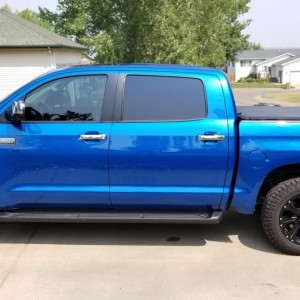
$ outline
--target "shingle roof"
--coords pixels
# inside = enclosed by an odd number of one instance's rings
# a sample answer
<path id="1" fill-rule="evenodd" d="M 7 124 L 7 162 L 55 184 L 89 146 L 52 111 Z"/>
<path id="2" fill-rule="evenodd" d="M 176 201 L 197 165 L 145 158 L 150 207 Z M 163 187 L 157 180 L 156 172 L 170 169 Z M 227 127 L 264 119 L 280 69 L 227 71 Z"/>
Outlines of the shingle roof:
<path id="1" fill-rule="evenodd" d="M 238 59 L 270 59 L 279 56 L 283 54 L 288 53 L 295 55 L 300 55 L 300 48 L 287 48 L 283 49 L 272 49 L 252 50 L 248 50 L 244 51 L 237 56 Z"/>
<path id="2" fill-rule="evenodd" d="M 255 64 L 257 66 L 265 64 L 275 59 L 276 59 L 280 58 L 283 59 L 283 57 L 288 55 L 290 59 L 290 57 L 294 58 L 292 57 L 296 56 L 290 53 L 282 53 L 282 54 L 275 56 L 269 59 L 267 59 L 260 61 Z"/>
<path id="3" fill-rule="evenodd" d="M 276 63 L 275 65 L 284 65 L 290 63 L 291 63 L 300 59 L 300 56 L 293 56 L 295 57 L 291 57 L 282 61 Z"/>
<path id="4" fill-rule="evenodd" d="M 6 11 L 0 10 L 0 48 L 39 48 L 43 47 L 60 48 L 86 49 L 86 47 L 65 38 L 37 25 Z"/>

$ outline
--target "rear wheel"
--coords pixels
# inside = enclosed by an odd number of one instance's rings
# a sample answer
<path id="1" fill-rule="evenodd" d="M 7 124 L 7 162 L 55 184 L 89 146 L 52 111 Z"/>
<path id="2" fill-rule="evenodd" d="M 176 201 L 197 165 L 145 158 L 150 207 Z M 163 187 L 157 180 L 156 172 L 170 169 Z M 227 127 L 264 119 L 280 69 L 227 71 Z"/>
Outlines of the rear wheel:
<path id="1" fill-rule="evenodd" d="M 274 245 L 280 250 L 293 255 L 300 255 L 300 178 L 294 178 L 283 182 L 271 189 L 267 195 L 262 211 L 262 222 L 263 228 L 267 236 Z"/>

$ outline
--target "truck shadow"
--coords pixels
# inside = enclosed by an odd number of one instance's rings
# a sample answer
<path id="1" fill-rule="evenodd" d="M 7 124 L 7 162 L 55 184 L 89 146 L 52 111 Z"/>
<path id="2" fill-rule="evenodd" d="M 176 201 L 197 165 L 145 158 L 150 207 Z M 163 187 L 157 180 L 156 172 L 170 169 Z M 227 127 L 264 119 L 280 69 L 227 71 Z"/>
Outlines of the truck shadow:
<path id="1" fill-rule="evenodd" d="M 47 244 L 70 245 L 121 245 L 154 246 L 205 246 L 207 242 L 234 243 L 240 243 L 246 247 L 260 251 L 278 254 L 280 253 L 269 243 L 262 230 L 261 226 L 259 212 L 252 215 L 245 215 L 229 212 L 227 212 L 220 224 L 214 225 L 174 224 L 81 224 L 59 223 L 4 223 L 0 224 L 0 244 Z"/>

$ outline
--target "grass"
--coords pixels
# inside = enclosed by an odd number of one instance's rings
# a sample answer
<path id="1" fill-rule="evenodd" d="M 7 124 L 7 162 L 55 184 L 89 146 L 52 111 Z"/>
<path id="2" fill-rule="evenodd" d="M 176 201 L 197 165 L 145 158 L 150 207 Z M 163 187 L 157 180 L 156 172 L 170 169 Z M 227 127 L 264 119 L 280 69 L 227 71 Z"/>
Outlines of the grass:
<path id="1" fill-rule="evenodd" d="M 286 84 L 282 84 L 264 83 L 233 83 L 231 84 L 233 88 L 282 88 L 280 89 L 286 88 Z"/>
<path id="2" fill-rule="evenodd" d="M 273 93 L 269 94 L 261 95 L 263 96 L 261 97 L 272 100 L 277 100 L 289 102 L 294 103 L 300 103 L 300 93 L 298 94 L 279 93 L 278 93 Z"/>

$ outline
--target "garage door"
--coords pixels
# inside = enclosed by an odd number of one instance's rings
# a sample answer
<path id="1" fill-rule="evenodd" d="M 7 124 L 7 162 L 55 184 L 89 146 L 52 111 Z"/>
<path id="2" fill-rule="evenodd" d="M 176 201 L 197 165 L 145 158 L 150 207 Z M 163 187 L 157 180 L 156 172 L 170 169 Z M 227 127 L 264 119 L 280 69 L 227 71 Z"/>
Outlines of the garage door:
<path id="1" fill-rule="evenodd" d="M 300 71 L 292 71 L 291 74 L 290 79 L 291 85 L 300 85 Z"/>

